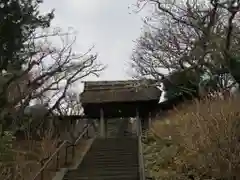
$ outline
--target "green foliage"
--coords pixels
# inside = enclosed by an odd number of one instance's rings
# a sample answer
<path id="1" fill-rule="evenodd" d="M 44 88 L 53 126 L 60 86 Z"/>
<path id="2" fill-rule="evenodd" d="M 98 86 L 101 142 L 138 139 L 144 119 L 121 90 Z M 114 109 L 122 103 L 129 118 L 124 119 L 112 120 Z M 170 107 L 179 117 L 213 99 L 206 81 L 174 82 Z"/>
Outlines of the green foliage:
<path id="1" fill-rule="evenodd" d="M 233 77 L 238 83 L 239 85 L 240 83 L 240 56 L 234 56 L 236 57 L 231 57 L 229 60 L 229 66 L 230 72 Z"/>
<path id="2" fill-rule="evenodd" d="M 34 39 L 36 35 L 36 30 L 49 27 L 50 23 L 53 18 L 53 12 L 48 13 L 44 15 L 40 15 L 39 6 L 42 2 L 41 0 L 2 0 L 0 3 L 0 94 L 0 121 L 1 125 L 0 148 L 0 162 L 4 162 L 13 160 L 12 143 L 14 139 L 13 133 L 18 129 L 18 125 L 10 128 L 11 123 L 13 119 L 8 111 L 8 99 L 6 88 L 8 86 L 7 82 L 12 78 L 22 72 L 22 65 L 27 63 L 28 59 L 35 53 L 35 43 Z M 25 129 L 27 125 L 27 121 L 25 119 L 19 128 L 21 129 Z M 3 70 L 7 71 L 7 75 L 2 74 Z"/>
<path id="3" fill-rule="evenodd" d="M 158 137 L 157 137 L 150 131 L 149 131 L 145 134 L 145 138 L 143 140 L 144 155 L 145 165 L 146 170 L 149 176 L 155 179 L 167 179 L 165 180 L 174 179 L 178 179 L 174 170 L 170 168 L 169 167 L 173 159 L 179 151 L 179 147 L 173 143 L 170 139 L 162 139 Z"/>
<path id="4" fill-rule="evenodd" d="M 26 63 L 27 58 L 26 53 L 29 55 L 29 53 L 34 53 L 34 42 L 29 41 L 32 37 L 35 31 L 39 28 L 46 28 L 50 26 L 50 23 L 53 18 L 53 12 L 49 13 L 45 15 L 40 15 L 39 6 L 42 2 L 41 0 L 3 0 L 0 4 L 0 65 L 0 71 L 4 70 L 15 69 L 21 70 L 22 64 Z"/>
<path id="5" fill-rule="evenodd" d="M 0 117 L 0 121 L 6 128 L 5 124 L 6 118 L 4 114 L 8 114 L 8 96 L 8 92 L 7 92 L 9 85 L 8 81 L 22 73 L 22 66 L 36 53 L 35 44 L 36 33 L 38 29 L 49 28 L 51 21 L 54 17 L 53 11 L 45 14 L 41 14 L 39 10 L 39 5 L 44 2 L 41 0 L 2 0 L 0 3 Z M 7 74 L 2 74 L 3 70 L 5 70 Z"/>
<path id="6" fill-rule="evenodd" d="M 219 75 L 215 75 L 208 72 L 205 72 L 201 77 L 199 84 L 199 88 L 200 87 L 206 91 L 207 92 L 217 91 L 219 88 L 219 84 L 217 83 L 221 81 L 221 77 Z"/>
<path id="7" fill-rule="evenodd" d="M 0 136 L 0 162 L 7 162 L 12 161 L 14 156 L 13 157 L 12 147 L 12 143 L 15 138 L 13 135 L 13 133 L 9 131 L 4 131 L 2 136 Z"/>
<path id="8" fill-rule="evenodd" d="M 221 82 L 221 78 L 222 77 L 217 74 L 213 74 L 209 71 L 206 70 L 202 72 L 198 72 L 194 70 L 189 71 L 187 70 L 183 71 L 175 72 L 173 74 L 169 76 L 169 79 L 167 83 L 164 83 L 166 87 L 166 96 L 169 100 L 175 97 L 183 95 L 186 96 L 190 96 L 197 97 L 200 95 L 199 92 L 200 88 L 205 91 L 207 92 L 211 92 L 219 90 L 219 82 Z M 240 70 L 240 67 L 237 67 L 237 65 L 234 65 L 235 68 Z M 236 71 L 240 76 L 240 73 L 236 70 Z M 240 62 L 239 60 L 239 64 L 240 66 Z"/>
<path id="9" fill-rule="evenodd" d="M 166 97 L 169 99 L 171 99 L 177 96 L 184 95 L 196 96 L 198 92 L 198 85 L 200 81 L 200 75 L 193 70 L 186 70 L 184 71 L 179 71 L 175 72 L 170 75 L 168 80 L 164 82 L 164 83 L 166 90 Z"/>

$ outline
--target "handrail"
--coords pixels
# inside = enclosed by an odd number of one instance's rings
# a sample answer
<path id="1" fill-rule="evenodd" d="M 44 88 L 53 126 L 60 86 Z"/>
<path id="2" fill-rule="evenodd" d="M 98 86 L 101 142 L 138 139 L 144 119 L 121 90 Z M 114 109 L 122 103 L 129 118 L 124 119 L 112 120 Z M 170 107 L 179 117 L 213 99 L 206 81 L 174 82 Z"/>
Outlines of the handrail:
<path id="1" fill-rule="evenodd" d="M 144 180 L 146 179 L 145 172 L 145 168 L 143 154 L 142 139 L 142 130 L 141 121 L 139 117 L 137 117 L 137 124 L 138 140 L 138 150 L 139 150 L 138 154 L 139 162 L 139 166 L 140 180 Z"/>
<path id="2" fill-rule="evenodd" d="M 93 125 L 91 124 L 92 125 L 88 124 L 86 126 L 85 124 L 83 131 L 82 132 L 75 141 L 74 144 L 75 146 L 81 138 L 87 133 L 88 133 L 88 129 Z"/>
<path id="3" fill-rule="evenodd" d="M 34 177 L 33 180 L 35 180 L 45 169 L 57 154 L 62 148 L 62 146 L 63 148 L 65 144 L 69 143 L 69 141 L 65 140 L 65 142 L 64 140 L 62 144 L 61 142 L 61 144 L 57 149 L 48 159 L 41 168 L 38 172 Z"/>
<path id="4" fill-rule="evenodd" d="M 74 142 L 75 143 L 72 143 L 68 146 L 66 148 L 66 153 L 65 158 L 67 159 L 68 156 L 67 151 L 68 153 L 68 148 L 72 147 L 72 160 L 75 155 L 75 149 L 74 148 L 77 144 L 80 139 L 82 139 L 83 136 L 88 133 L 88 129 L 94 124 L 89 125 L 91 124 L 86 124 L 88 125 L 85 125 L 82 132 Z"/>
<path id="5" fill-rule="evenodd" d="M 65 160 L 65 164 L 67 161 L 67 151 L 69 147 L 71 147 L 73 148 L 72 151 L 72 159 L 73 159 L 75 152 L 74 146 L 75 147 L 80 139 L 82 139 L 83 136 L 87 134 L 89 129 L 93 124 L 88 124 L 90 123 L 86 124 L 83 128 L 83 130 L 73 143 L 68 140 L 64 140 L 51 156 L 50 156 L 42 166 L 40 170 L 38 172 L 34 177 L 33 180 L 36 180 L 40 175 L 40 179 L 43 180 L 43 173 L 44 171 L 52 160 L 53 160 L 56 155 L 57 157 L 57 163 L 60 163 L 58 162 L 59 160 L 59 154 L 60 150 L 62 150 L 64 146 L 66 149 Z M 70 145 L 65 147 L 66 144 L 70 144 Z M 57 165 L 58 167 L 58 164 Z"/>

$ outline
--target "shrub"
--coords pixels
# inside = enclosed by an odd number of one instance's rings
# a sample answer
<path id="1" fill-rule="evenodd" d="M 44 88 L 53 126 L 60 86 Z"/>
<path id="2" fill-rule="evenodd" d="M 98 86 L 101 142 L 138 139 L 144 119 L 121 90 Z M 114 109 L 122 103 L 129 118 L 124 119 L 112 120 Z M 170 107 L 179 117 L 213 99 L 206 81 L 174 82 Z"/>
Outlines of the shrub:
<path id="1" fill-rule="evenodd" d="M 24 180 L 31 179 L 34 177 L 41 167 L 40 161 L 49 157 L 56 149 L 58 145 L 57 143 L 60 139 L 50 139 L 50 135 L 46 134 L 40 141 L 30 140 L 32 139 L 24 140 L 16 140 L 11 132 L 4 132 L 2 137 L 0 139 L 0 179 L 9 180 Z"/>
<path id="2" fill-rule="evenodd" d="M 168 171 L 174 172 L 174 178 L 169 176 L 167 179 L 217 179 L 221 180 L 234 179 L 240 179 L 240 108 L 238 107 L 240 104 L 240 97 L 236 97 L 223 100 L 219 99 L 211 100 L 206 99 L 201 101 L 197 101 L 173 111 L 163 120 L 155 121 L 153 125 L 153 133 L 157 136 L 155 144 L 160 142 L 165 142 L 165 147 L 158 148 L 158 152 L 162 152 L 157 159 L 165 159 L 167 156 L 166 160 L 160 163 L 162 169 L 168 169 Z M 168 148 L 164 153 L 163 149 L 167 147 Z M 170 152 L 170 148 L 173 149 L 174 153 Z"/>

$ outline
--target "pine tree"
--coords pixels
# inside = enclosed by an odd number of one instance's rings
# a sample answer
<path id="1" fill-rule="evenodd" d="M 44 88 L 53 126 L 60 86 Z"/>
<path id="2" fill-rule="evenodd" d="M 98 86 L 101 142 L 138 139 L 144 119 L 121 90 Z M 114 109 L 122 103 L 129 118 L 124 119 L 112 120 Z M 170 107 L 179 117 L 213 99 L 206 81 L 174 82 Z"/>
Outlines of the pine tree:
<path id="1" fill-rule="evenodd" d="M 25 62 L 26 64 L 26 53 L 28 53 L 30 49 L 33 44 L 29 43 L 29 39 L 34 32 L 39 28 L 46 28 L 50 26 L 50 22 L 54 17 L 53 11 L 45 15 L 41 15 L 39 11 L 39 5 L 43 2 L 40 0 L 1 0 L 0 5 L 0 71 L 4 70 L 8 71 L 9 69 L 20 70 Z M 29 45 L 26 47 L 27 43 Z"/>

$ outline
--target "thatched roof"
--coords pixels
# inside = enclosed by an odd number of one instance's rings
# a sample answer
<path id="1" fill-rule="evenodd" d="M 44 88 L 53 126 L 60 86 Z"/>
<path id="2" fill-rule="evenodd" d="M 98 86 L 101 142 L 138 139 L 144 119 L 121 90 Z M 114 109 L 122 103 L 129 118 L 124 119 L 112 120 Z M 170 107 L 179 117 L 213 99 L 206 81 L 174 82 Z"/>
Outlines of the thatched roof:
<path id="1" fill-rule="evenodd" d="M 125 102 L 142 101 L 159 100 L 161 93 L 161 91 L 156 87 L 155 82 L 156 81 L 150 80 L 140 80 L 142 81 L 136 80 L 130 80 L 128 81 L 89 81 L 85 82 L 83 94 L 82 92 L 81 97 L 81 101 L 83 104 L 92 103 L 96 103 L 117 102 Z"/>

